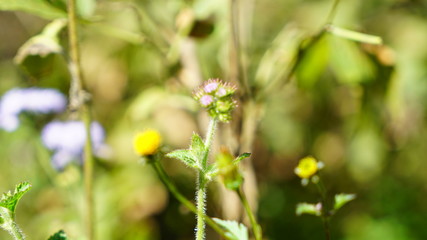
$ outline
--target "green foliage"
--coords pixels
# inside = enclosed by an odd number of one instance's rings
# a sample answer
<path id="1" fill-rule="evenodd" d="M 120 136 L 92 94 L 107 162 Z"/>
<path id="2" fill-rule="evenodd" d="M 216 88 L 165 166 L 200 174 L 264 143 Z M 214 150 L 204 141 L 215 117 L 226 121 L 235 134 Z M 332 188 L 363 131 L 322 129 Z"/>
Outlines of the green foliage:
<path id="1" fill-rule="evenodd" d="M 341 194 L 336 194 L 334 197 L 334 209 L 335 211 L 339 209 L 346 204 L 351 201 L 355 199 L 356 197 L 356 195 L 355 194 L 351 194 L 339 193 Z"/>
<path id="2" fill-rule="evenodd" d="M 54 234 L 55 235 L 50 236 L 48 240 L 66 240 L 68 239 L 66 233 L 62 230 L 59 231 Z"/>
<path id="3" fill-rule="evenodd" d="M 251 156 L 251 153 L 244 153 L 240 154 L 237 158 L 234 159 L 233 164 L 237 164 L 242 160 Z"/>
<path id="4" fill-rule="evenodd" d="M 319 203 L 317 204 L 303 203 L 299 203 L 296 208 L 296 213 L 298 216 L 304 214 L 308 214 L 317 216 L 321 216 L 322 212 L 321 206 L 323 206 Z"/>
<path id="5" fill-rule="evenodd" d="M 232 240 L 248 240 L 248 232 L 246 226 L 241 223 L 239 223 L 235 221 L 226 220 L 222 220 L 217 218 L 213 218 L 213 220 L 226 230 L 226 236 L 230 238 Z"/>
<path id="6" fill-rule="evenodd" d="M 195 133 L 193 133 L 191 144 L 189 149 L 182 149 L 173 151 L 165 155 L 168 157 L 177 159 L 181 161 L 188 166 L 195 169 L 201 169 L 201 165 L 200 165 L 204 154 L 205 148 L 203 141 L 199 135 Z"/>
<path id="7" fill-rule="evenodd" d="M 22 11 L 36 15 L 43 18 L 49 19 L 62 18 L 66 17 L 66 13 L 60 9 L 55 7 L 50 4 L 45 0 L 30 0 L 32 1 L 24 0 L 0 0 L 0 10 L 5 11 Z"/>
<path id="8" fill-rule="evenodd" d="M 181 161 L 188 166 L 196 169 L 200 168 L 200 165 L 198 164 L 198 160 L 194 155 L 192 151 L 187 149 L 178 149 L 180 150 L 175 150 L 165 155 L 168 157 L 177 159 Z"/>
<path id="9" fill-rule="evenodd" d="M 16 213 L 15 212 L 16 206 L 18 202 L 25 193 L 29 190 L 30 190 L 31 186 L 32 185 L 27 182 L 22 182 L 16 186 L 13 192 L 9 191 L 5 193 L 1 196 L 0 203 L 0 207 L 2 207 L 6 208 L 11 211 L 12 214 Z"/>

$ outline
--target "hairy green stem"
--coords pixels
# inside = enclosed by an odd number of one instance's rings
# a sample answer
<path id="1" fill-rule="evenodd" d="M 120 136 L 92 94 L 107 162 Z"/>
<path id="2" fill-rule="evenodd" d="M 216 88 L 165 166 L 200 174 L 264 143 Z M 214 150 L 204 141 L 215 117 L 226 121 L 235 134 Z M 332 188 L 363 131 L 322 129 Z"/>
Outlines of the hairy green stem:
<path id="1" fill-rule="evenodd" d="M 25 240 L 25 237 L 22 231 L 15 222 L 11 222 L 9 232 L 14 238 L 16 240 Z"/>
<path id="2" fill-rule="evenodd" d="M 260 226 L 257 222 L 255 217 L 251 209 L 245 194 L 244 193 L 241 187 L 240 188 L 235 190 L 239 197 L 240 201 L 241 201 L 250 220 L 252 227 L 253 232 L 256 240 L 262 240 L 262 230 Z"/>
<path id="3" fill-rule="evenodd" d="M 91 139 L 91 118 L 86 93 L 83 89 L 83 78 L 80 65 L 80 55 L 77 28 L 76 5 L 76 0 L 68 0 L 67 10 L 68 12 L 68 24 L 69 46 L 70 57 L 71 59 L 69 66 L 71 76 L 70 97 L 70 108 L 72 112 L 77 111 L 81 114 L 81 118 L 84 123 L 86 134 L 86 141 L 84 149 L 84 180 L 86 200 L 86 214 L 87 238 L 90 240 L 95 240 L 94 208 L 93 203 L 93 149 Z"/>
<path id="4" fill-rule="evenodd" d="M 210 150 L 213 140 L 217 123 L 217 119 L 213 117 L 210 121 L 204 144 L 205 144 L 204 152 L 201 161 L 201 168 L 198 173 L 197 180 L 197 191 L 196 195 L 197 211 L 197 219 L 196 236 L 196 240 L 201 240 L 205 239 L 205 224 L 204 217 L 206 210 L 206 200 L 207 182 L 206 178 L 205 173 L 207 169 L 207 163 Z"/>
<path id="5" fill-rule="evenodd" d="M 180 193 L 176 186 L 174 185 L 166 173 L 158 160 L 153 160 L 155 161 L 150 161 L 150 162 L 161 180 L 178 201 L 179 201 L 186 207 L 195 214 L 199 214 L 198 213 L 196 206 Z M 230 239 L 225 234 L 224 230 L 217 224 L 208 216 L 207 215 L 203 215 L 203 217 L 208 225 L 223 237 L 226 239 Z"/>
<path id="6" fill-rule="evenodd" d="M 16 240 L 25 240 L 25 236 L 22 231 L 15 222 L 14 219 L 14 213 L 7 209 L 2 207 L 0 207 L 0 217 L 1 221 L 0 223 L 0 227 L 9 232 L 10 235 Z"/>

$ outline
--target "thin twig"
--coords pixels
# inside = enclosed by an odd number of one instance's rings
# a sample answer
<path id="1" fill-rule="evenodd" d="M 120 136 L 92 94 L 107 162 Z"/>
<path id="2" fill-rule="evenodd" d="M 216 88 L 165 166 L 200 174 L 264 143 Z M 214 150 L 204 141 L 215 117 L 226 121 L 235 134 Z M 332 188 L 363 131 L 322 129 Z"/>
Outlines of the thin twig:
<path id="1" fill-rule="evenodd" d="M 86 140 L 84 150 L 84 180 L 86 200 L 86 217 L 87 235 L 89 240 L 95 240 L 94 208 L 93 205 L 93 150 L 91 140 L 91 130 L 90 132 L 91 118 L 88 104 L 87 102 L 88 98 L 86 93 L 83 89 L 83 79 L 80 64 L 80 56 L 78 40 L 76 9 L 76 0 L 69 0 L 67 8 L 68 14 L 68 24 L 69 46 L 70 57 L 69 70 L 71 75 L 70 96 L 70 108 L 72 112 L 78 112 L 81 114 L 81 118 L 84 123 L 86 134 Z"/>

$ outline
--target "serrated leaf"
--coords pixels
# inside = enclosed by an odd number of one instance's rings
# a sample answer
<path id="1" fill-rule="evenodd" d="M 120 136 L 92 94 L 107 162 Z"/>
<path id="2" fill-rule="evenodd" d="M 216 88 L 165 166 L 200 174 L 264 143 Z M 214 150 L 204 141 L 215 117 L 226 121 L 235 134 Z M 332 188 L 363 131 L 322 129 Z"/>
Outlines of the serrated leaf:
<path id="1" fill-rule="evenodd" d="M 66 233 L 62 230 L 59 231 L 53 235 L 49 237 L 49 239 L 47 240 L 66 240 L 68 239 Z"/>
<path id="2" fill-rule="evenodd" d="M 202 159 L 205 149 L 205 145 L 202 139 L 197 133 L 193 133 L 190 149 L 192 152 L 197 162 L 197 159 Z"/>
<path id="3" fill-rule="evenodd" d="M 185 149 L 181 149 L 179 150 L 175 150 L 165 155 L 170 158 L 174 158 L 180 160 L 185 164 L 193 168 L 194 168 L 198 169 L 199 167 L 197 161 L 197 160 L 193 154 L 192 151 Z"/>
<path id="4" fill-rule="evenodd" d="M 308 214 L 317 216 L 321 216 L 322 207 L 321 203 L 314 204 L 306 203 L 298 203 L 297 207 L 296 208 L 296 214 L 299 216 L 303 214 Z"/>
<path id="5" fill-rule="evenodd" d="M 217 168 L 217 164 L 211 164 L 213 165 L 208 165 L 207 168 L 205 175 L 208 180 L 212 180 L 214 177 L 218 175 L 219 171 L 218 166 Z"/>
<path id="6" fill-rule="evenodd" d="M 16 207 L 17 204 L 21 197 L 31 188 L 31 184 L 27 182 L 22 182 L 16 186 L 13 193 L 9 191 L 3 194 L 0 200 L 0 207 L 3 207 L 9 209 L 13 215 L 15 211 Z"/>
<path id="7" fill-rule="evenodd" d="M 234 159 L 233 164 L 237 164 L 242 160 L 251 156 L 251 153 L 244 153 L 240 154 L 237 158 Z"/>
<path id="8" fill-rule="evenodd" d="M 339 209 L 347 203 L 355 199 L 356 197 L 356 195 L 355 194 L 351 194 L 339 193 L 341 194 L 336 194 L 335 197 L 334 210 L 338 210 Z"/>
<path id="9" fill-rule="evenodd" d="M 49 4 L 47 1 L 43 0 L 0 0 L 0 10 L 5 11 L 21 11 L 36 15 L 43 18 L 48 19 L 53 19 L 57 18 L 66 17 L 66 12 Z"/>
<path id="10" fill-rule="evenodd" d="M 242 224 L 235 221 L 226 220 L 222 220 L 217 218 L 213 218 L 213 220 L 223 228 L 226 230 L 226 234 L 224 234 L 232 240 L 248 240 L 248 231 L 245 225 Z"/>

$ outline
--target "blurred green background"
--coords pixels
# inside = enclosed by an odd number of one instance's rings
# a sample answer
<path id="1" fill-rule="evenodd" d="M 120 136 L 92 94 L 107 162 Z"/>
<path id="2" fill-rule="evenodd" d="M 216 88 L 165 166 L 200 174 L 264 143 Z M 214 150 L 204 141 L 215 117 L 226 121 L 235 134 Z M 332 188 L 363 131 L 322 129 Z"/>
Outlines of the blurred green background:
<path id="1" fill-rule="evenodd" d="M 427 173 L 427 120 L 427 3 L 422 0 L 341 0 L 332 24 L 340 27 L 383 37 L 384 45 L 374 45 L 356 42 L 326 33 L 317 35 L 325 25 L 333 0 L 241 0 L 237 1 L 179 0 L 134 1 L 108 0 L 80 0 L 79 4 L 81 57 L 87 88 L 93 95 L 93 116 L 106 128 L 108 148 L 103 159 L 96 159 L 95 188 L 96 215 L 99 239 L 193 239 L 195 217 L 170 195 L 149 166 L 140 165 L 132 149 L 132 137 L 138 131 L 151 126 L 162 132 L 167 149 L 186 148 L 193 131 L 203 133 L 206 116 L 191 97 L 192 89 L 208 78 L 219 78 L 232 81 L 245 76 L 254 95 L 273 85 L 256 103 L 260 112 L 258 125 L 251 148 L 252 158 L 245 166 L 255 170 L 257 193 L 258 216 L 267 239 L 325 239 L 321 220 L 312 216 L 295 216 L 295 207 L 298 202 L 317 202 L 319 198 L 314 187 L 303 188 L 293 170 L 300 158 L 311 155 L 326 164 L 321 174 L 330 193 L 356 193 L 358 198 L 346 206 L 332 219 L 332 238 L 350 240 L 380 239 L 395 240 L 427 239 Z M 57 116 L 38 116 L 23 114 L 20 128 L 13 132 L 0 131 L 0 191 L 6 191 L 25 179 L 34 186 L 18 205 L 17 221 L 30 239 L 44 239 L 61 228 L 73 239 L 84 239 L 84 198 L 81 167 L 73 164 L 60 173 L 50 166 L 50 153 L 41 145 L 40 130 L 51 119 L 68 119 L 68 113 Z M 1 0 L 0 6 L 0 42 L 0 95 L 12 88 L 34 86 L 56 88 L 67 94 L 70 78 L 67 69 L 67 34 L 64 30 L 57 35 L 64 53 L 45 56 L 27 55 L 18 63 L 14 59 L 21 46 L 54 19 L 65 17 L 65 1 L 37 0 Z M 176 160 L 166 159 L 161 163 L 188 199 L 193 199 L 195 174 Z M 217 184 L 210 184 L 208 215 L 219 217 L 225 216 L 229 202 Z M 233 20 L 239 27 L 240 52 L 236 50 L 230 25 Z M 221 130 L 227 141 L 215 145 L 236 145 L 227 135 L 227 126 L 221 125 Z M 236 52 L 244 64 L 241 73 L 233 64 Z M 229 14 L 233 3 L 237 6 L 239 14 Z M 209 231 L 207 239 L 219 239 L 215 233 Z M 10 239 L 6 232 L 0 232 L 0 239 Z M 243 97 L 238 116 L 245 106 Z M 314 42 L 310 36 L 319 36 Z"/>

